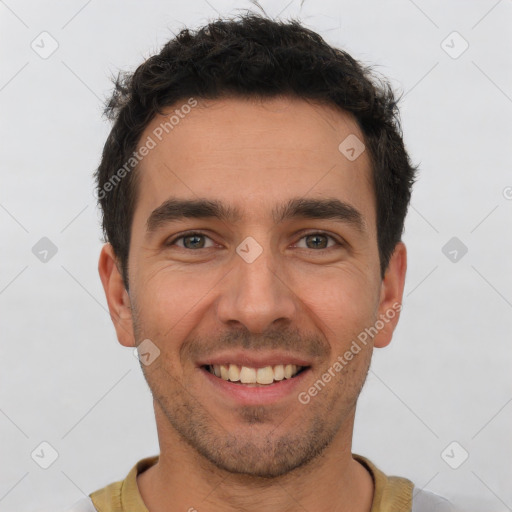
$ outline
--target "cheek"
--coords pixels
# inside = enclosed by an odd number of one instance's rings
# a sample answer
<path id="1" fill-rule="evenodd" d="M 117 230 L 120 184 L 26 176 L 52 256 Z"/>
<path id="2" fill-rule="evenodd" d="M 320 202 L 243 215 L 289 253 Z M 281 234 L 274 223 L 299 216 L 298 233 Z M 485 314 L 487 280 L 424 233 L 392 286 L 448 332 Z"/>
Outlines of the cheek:
<path id="1" fill-rule="evenodd" d="M 378 292 L 375 282 L 370 275 L 356 270 L 341 267 L 334 269 L 322 269 L 317 272 L 309 272 L 306 278 L 302 278 L 298 295 L 307 306 L 330 330 L 327 334 L 331 336 L 346 336 L 356 334 L 370 323 L 376 315 L 378 300 Z"/>
<path id="2" fill-rule="evenodd" d="M 163 341 L 169 338 L 182 339 L 198 323 L 197 316 L 203 309 L 220 278 L 217 273 L 209 271 L 200 273 L 190 268 L 172 266 L 163 264 L 141 273 L 137 280 L 137 297 L 139 324 L 147 334 Z"/>

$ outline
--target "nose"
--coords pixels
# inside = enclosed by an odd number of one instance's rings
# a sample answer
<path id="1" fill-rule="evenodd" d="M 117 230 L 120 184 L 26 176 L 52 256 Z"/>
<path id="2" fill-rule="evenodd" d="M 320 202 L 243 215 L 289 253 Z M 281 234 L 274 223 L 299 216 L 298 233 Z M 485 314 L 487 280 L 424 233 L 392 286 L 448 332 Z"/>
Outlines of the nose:
<path id="1" fill-rule="evenodd" d="M 273 324 L 282 323 L 286 325 L 291 323 L 298 310 L 298 299 L 292 290 L 290 281 L 285 272 L 279 270 L 278 259 L 271 254 L 269 249 L 264 249 L 262 253 L 252 262 L 247 261 L 237 255 L 235 257 L 234 270 L 228 274 L 227 278 L 217 305 L 217 313 L 220 321 L 226 324 L 242 324 L 250 331 L 254 333 L 262 333 L 272 328 Z"/>

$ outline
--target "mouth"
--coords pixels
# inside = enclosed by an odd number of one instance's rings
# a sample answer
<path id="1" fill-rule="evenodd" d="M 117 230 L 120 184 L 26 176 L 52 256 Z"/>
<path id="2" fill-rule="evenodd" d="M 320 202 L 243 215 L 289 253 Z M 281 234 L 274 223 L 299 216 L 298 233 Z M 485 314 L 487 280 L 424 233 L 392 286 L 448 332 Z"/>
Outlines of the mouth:
<path id="1" fill-rule="evenodd" d="M 196 366 L 203 380 L 202 392 L 216 409 L 225 408 L 233 410 L 240 406 L 260 405 L 278 406 L 292 403 L 298 391 L 306 387 L 313 371 L 314 362 L 297 354 L 276 351 L 270 352 L 254 352 L 231 350 L 227 350 L 197 361 Z"/>
<path id="2" fill-rule="evenodd" d="M 222 380 L 236 384 L 249 387 L 271 386 L 282 381 L 293 379 L 309 368 L 308 366 L 302 366 L 294 364 L 283 364 L 269 365 L 262 367 L 254 367 L 246 366 L 230 363 L 224 364 L 211 364 L 203 365 L 202 368 L 214 376 Z"/>

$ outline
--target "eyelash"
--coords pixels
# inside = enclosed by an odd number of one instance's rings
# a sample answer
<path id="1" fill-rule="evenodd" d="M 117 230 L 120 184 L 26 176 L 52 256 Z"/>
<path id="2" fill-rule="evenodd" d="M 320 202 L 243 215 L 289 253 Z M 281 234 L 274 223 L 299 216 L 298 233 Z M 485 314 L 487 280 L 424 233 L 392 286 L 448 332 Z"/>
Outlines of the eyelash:
<path id="1" fill-rule="evenodd" d="M 325 251 L 341 247 L 345 246 L 343 243 L 331 235 L 327 233 L 319 231 L 314 231 L 303 234 L 299 240 L 314 235 L 319 235 L 324 236 L 330 239 L 335 242 L 336 246 L 333 246 L 321 249 L 321 250 Z M 191 236 L 197 235 L 212 239 L 208 235 L 199 231 L 190 231 L 181 234 L 175 237 L 171 240 L 165 243 L 166 246 L 173 246 L 177 241 Z M 179 247 L 183 249 L 190 251 L 198 251 L 202 249 L 208 249 L 209 247 L 197 249 L 189 249 L 185 247 Z M 305 250 L 309 250 L 319 252 L 319 250 L 306 248 Z"/>

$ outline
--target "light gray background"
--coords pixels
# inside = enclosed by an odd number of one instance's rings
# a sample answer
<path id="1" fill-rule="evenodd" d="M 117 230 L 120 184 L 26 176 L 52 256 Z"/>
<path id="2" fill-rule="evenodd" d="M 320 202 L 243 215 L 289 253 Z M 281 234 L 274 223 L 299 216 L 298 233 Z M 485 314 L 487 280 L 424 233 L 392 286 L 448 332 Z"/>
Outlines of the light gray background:
<path id="1" fill-rule="evenodd" d="M 405 94 L 401 106 L 406 145 L 421 171 L 413 196 L 404 238 L 410 252 L 403 315 L 391 346 L 375 352 L 371 372 L 360 400 L 355 429 L 354 451 L 370 458 L 386 473 L 407 476 L 419 486 L 443 494 L 466 512 L 512 510 L 512 384 L 511 380 L 512 244 L 512 176 L 510 166 L 512 99 L 511 33 L 512 1 L 303 1 L 261 1 L 268 15 L 297 16 L 327 39 L 388 76 Z M 0 268 L 1 361 L 0 406 L 0 511 L 51 511 L 64 509 L 85 494 L 124 477 L 139 458 L 159 453 L 151 397 L 132 351 L 117 344 L 96 270 L 101 244 L 98 212 L 92 192 L 92 176 L 110 126 L 101 118 L 102 100 L 112 88 L 108 77 L 119 69 L 133 69 L 183 26 L 197 27 L 215 16 L 241 8 L 259 10 L 248 1 L 85 1 L 51 2 L 0 0 L 0 103 L 1 107 Z M 45 440 L 60 456 L 46 471 L 36 464 L 30 454 Z M 42 59 L 30 46 L 46 30 L 60 45 L 50 58 Z M 32 252 L 33 245 L 46 236 L 59 248 L 57 254 L 43 264 Z M 457 262 L 451 262 L 441 249 L 454 236 L 469 249 Z M 452 441 L 459 443 L 449 454 L 452 465 L 466 449 L 470 458 L 453 470 L 440 455 Z M 457 59 L 444 51 L 459 52 L 464 41 L 452 37 L 441 43 L 456 30 L 470 45 Z"/>

